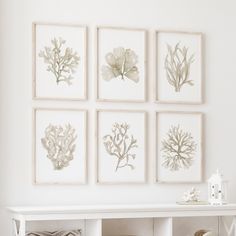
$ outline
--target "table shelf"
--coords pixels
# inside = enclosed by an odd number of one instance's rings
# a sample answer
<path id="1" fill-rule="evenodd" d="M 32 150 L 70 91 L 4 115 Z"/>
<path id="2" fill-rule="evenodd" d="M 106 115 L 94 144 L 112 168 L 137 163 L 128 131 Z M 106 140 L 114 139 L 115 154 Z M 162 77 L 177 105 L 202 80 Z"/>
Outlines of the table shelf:
<path id="1" fill-rule="evenodd" d="M 146 236 L 174 236 L 193 235 L 196 230 L 201 229 L 207 229 L 213 231 L 215 235 L 226 236 L 236 236 L 236 204 L 231 204 L 220 206 L 199 205 L 197 206 L 182 206 L 174 204 L 148 204 L 144 205 L 96 205 L 47 207 L 9 207 L 11 213 L 14 227 L 14 236 L 25 236 L 26 232 L 32 230 L 57 230 L 82 229 L 83 236 L 115 236 L 119 235 Z"/>

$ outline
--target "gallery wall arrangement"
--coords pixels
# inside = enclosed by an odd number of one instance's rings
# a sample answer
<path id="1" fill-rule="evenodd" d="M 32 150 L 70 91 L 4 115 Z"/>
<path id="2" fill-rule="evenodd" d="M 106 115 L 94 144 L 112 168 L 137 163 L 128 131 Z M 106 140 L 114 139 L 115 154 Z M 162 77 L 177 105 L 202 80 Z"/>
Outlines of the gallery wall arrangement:
<path id="1" fill-rule="evenodd" d="M 151 47 L 148 43 L 149 30 L 136 28 L 98 26 L 95 30 L 95 44 L 96 64 L 94 68 L 88 68 L 87 48 L 92 46 L 87 43 L 87 26 L 73 24 L 33 23 L 33 99 L 39 101 L 66 101 L 71 104 L 77 100 L 81 103 L 87 100 L 87 70 L 94 70 L 94 98 L 95 130 L 86 128 L 90 125 L 86 118 L 90 113 L 89 109 L 51 108 L 33 107 L 33 161 L 34 169 L 33 176 L 35 184 L 87 184 L 87 149 L 94 149 L 96 166 L 94 173 L 96 184 L 143 184 L 147 182 L 148 160 L 155 159 L 155 183 L 198 183 L 202 181 L 203 171 L 203 113 L 196 111 L 179 111 L 182 104 L 196 106 L 203 103 L 202 40 L 202 33 L 178 31 L 154 31 L 155 40 L 153 49 L 156 60 L 152 62 L 148 62 L 147 50 Z M 130 103 L 155 104 L 156 109 L 152 111 L 156 116 L 156 128 L 149 130 L 156 135 L 156 152 L 155 157 L 148 156 L 148 117 L 151 110 L 123 109 L 100 109 L 98 105 L 102 102 L 109 104 L 119 103 L 123 104 Z M 177 110 L 158 111 L 158 103 L 176 104 Z M 155 63 L 155 77 L 148 79 L 147 63 Z M 93 132 L 95 139 L 94 147 L 88 139 L 88 132 Z M 148 80 L 153 82 L 156 86 L 152 91 L 148 91 Z M 149 100 L 147 94 L 154 92 L 155 99 Z"/>

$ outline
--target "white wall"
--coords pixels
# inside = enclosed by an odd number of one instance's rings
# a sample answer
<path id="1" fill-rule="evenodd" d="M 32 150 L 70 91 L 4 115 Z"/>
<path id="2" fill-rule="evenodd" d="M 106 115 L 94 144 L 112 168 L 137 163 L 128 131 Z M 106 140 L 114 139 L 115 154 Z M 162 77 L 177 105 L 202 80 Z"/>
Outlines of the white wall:
<path id="1" fill-rule="evenodd" d="M 155 29 L 169 29 L 199 31 L 204 32 L 205 36 L 204 46 L 205 50 L 205 84 L 206 104 L 198 106 L 183 106 L 143 104 L 116 104 L 111 107 L 142 109 L 149 111 L 149 131 L 154 128 L 154 110 L 194 110 L 206 112 L 205 127 L 205 141 L 204 172 L 206 179 L 218 166 L 230 182 L 229 201 L 236 201 L 236 192 L 235 149 L 236 113 L 235 109 L 236 101 L 235 57 L 236 53 L 236 32 L 235 28 L 236 16 L 235 12 L 236 4 L 234 0 L 132 0 L 23 0 L 0 0 L 0 106 L 0 138 L 1 142 L 0 155 L 0 206 L 21 205 L 38 205 L 114 203 L 143 203 L 172 202 L 181 197 L 183 191 L 187 190 L 191 185 L 159 185 L 152 182 L 154 175 L 152 164 L 155 154 L 155 146 L 154 133 L 149 136 L 149 183 L 141 186 L 95 186 L 93 173 L 95 154 L 93 146 L 94 122 L 93 114 L 95 105 L 93 89 L 94 69 L 94 25 L 103 25 L 149 28 L 149 78 L 151 82 L 154 77 L 154 52 L 153 48 L 154 42 L 153 34 Z M 32 21 L 60 22 L 85 24 L 89 26 L 89 102 L 31 102 L 31 25 Z M 31 130 L 31 106 L 60 107 L 76 107 L 89 109 L 89 139 L 92 143 L 89 147 L 89 174 L 88 185 L 68 187 L 58 186 L 32 186 L 32 162 L 31 147 L 32 143 Z M 9 226 L 4 227 L 3 220 L 0 220 L 0 227 L 5 229 L 5 236 L 10 235 Z M 206 197 L 206 184 L 196 185 L 204 192 L 201 196 Z M 97 104 L 98 107 L 110 108 L 111 104 Z M 152 92 L 152 81 L 149 85 Z M 150 93 L 149 101 L 153 98 Z"/>

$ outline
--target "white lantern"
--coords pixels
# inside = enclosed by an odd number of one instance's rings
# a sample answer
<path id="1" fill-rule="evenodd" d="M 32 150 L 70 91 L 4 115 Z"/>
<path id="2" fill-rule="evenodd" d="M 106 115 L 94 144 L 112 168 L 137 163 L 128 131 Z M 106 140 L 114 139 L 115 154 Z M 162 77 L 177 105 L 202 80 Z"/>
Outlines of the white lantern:
<path id="1" fill-rule="evenodd" d="M 223 180 L 223 178 L 222 174 L 219 173 L 218 168 L 216 172 L 209 178 L 208 183 L 208 202 L 212 205 L 221 205 L 226 204 L 226 185 L 226 181 Z"/>

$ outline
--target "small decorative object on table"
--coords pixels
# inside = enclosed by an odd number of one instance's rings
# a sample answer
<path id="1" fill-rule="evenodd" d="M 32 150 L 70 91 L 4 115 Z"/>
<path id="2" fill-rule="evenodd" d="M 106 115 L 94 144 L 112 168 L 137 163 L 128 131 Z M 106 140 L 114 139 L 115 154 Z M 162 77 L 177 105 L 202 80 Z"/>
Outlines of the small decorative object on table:
<path id="1" fill-rule="evenodd" d="M 185 192 L 184 193 L 183 198 L 182 196 L 183 201 L 177 202 L 177 204 L 188 205 L 205 205 L 208 203 L 204 201 L 200 201 L 200 191 L 194 187 L 191 188 L 191 189 Z"/>
<path id="2" fill-rule="evenodd" d="M 219 171 L 217 168 L 216 174 L 215 172 L 208 180 L 208 200 L 211 205 L 221 205 L 226 204 L 226 182 L 227 181 L 223 180 L 223 176 Z"/>
<path id="3" fill-rule="evenodd" d="M 186 202 L 197 202 L 199 201 L 199 197 L 200 191 L 198 190 L 194 187 L 191 188 L 191 189 L 185 192 L 184 191 L 183 200 Z"/>

